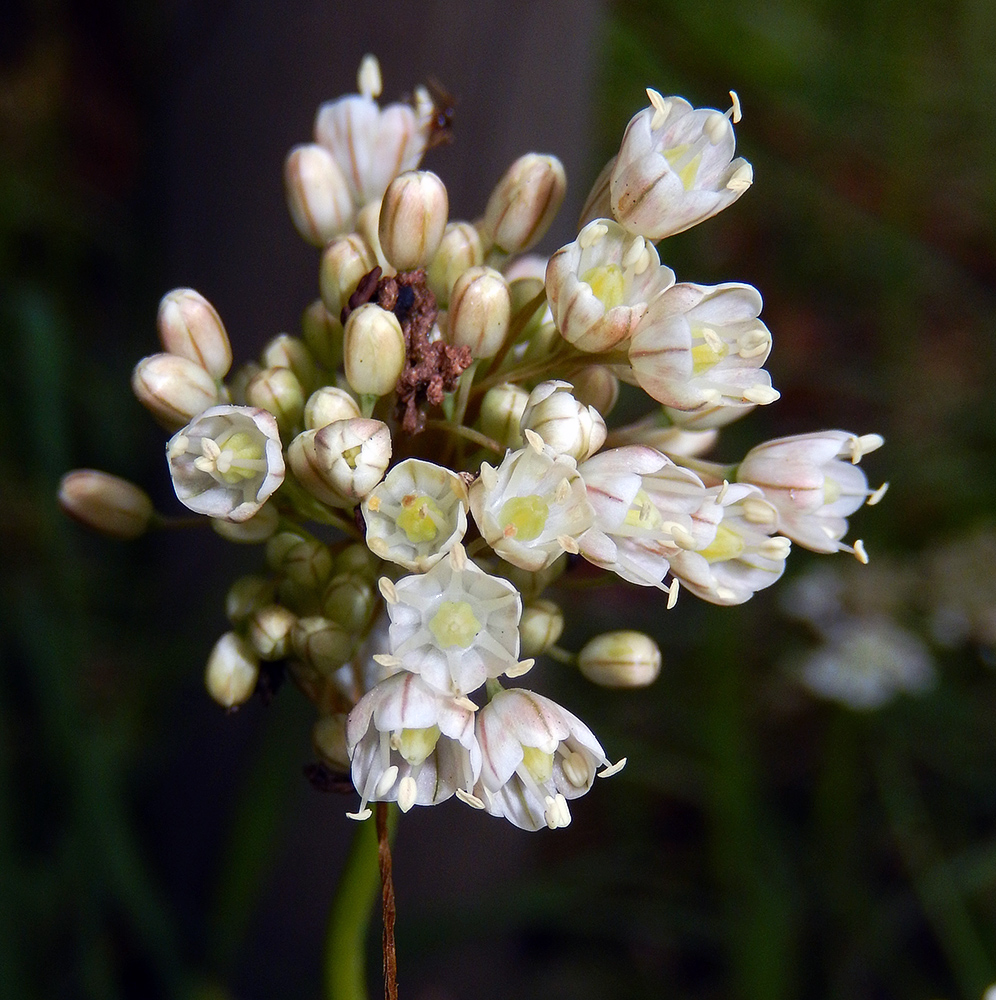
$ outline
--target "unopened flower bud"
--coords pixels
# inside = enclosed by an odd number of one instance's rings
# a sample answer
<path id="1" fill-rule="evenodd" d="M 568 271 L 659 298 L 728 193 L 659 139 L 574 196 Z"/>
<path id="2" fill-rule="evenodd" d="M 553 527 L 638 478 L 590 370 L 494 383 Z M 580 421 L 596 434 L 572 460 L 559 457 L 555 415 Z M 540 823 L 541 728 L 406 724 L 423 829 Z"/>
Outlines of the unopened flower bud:
<path id="1" fill-rule="evenodd" d="M 544 280 L 542 276 L 522 275 L 509 280 L 513 316 L 521 323 L 520 313 L 544 291 Z M 522 327 L 518 338 L 519 342 L 529 341 L 544 322 L 550 319 L 550 314 L 544 297 L 539 306 L 534 307 L 533 311 Z M 542 265 L 544 274 L 546 263 L 543 259 Z M 520 262 L 528 258 L 519 258 Z"/>
<path id="2" fill-rule="evenodd" d="M 379 219 L 382 200 L 378 199 L 365 205 L 358 214 L 356 222 L 356 232 L 371 249 L 376 263 L 387 274 L 393 273 L 394 269 L 385 257 L 380 243 L 379 230 Z"/>
<path id="3" fill-rule="evenodd" d="M 247 620 L 255 610 L 273 602 L 274 584 L 272 580 L 260 575 L 248 575 L 236 579 L 229 589 L 225 599 L 225 613 L 232 625 L 238 625 Z"/>
<path id="4" fill-rule="evenodd" d="M 572 374 L 572 380 L 574 388 L 573 393 L 579 403 L 592 407 L 604 417 L 611 412 L 619 396 L 619 380 L 608 366 L 601 365 L 590 365 Z"/>
<path id="5" fill-rule="evenodd" d="M 295 226 L 305 240 L 320 247 L 339 234 L 348 231 L 352 225 L 354 209 L 353 199 L 346 179 L 341 169 L 329 151 L 317 144 L 304 144 L 292 148 L 285 161 L 284 176 L 287 204 Z"/>
<path id="6" fill-rule="evenodd" d="M 377 263 L 376 255 L 364 239 L 355 233 L 331 241 L 322 254 L 319 272 L 319 286 L 322 301 L 332 317 L 339 318 L 343 308 L 357 287 L 361 278 L 371 271 Z"/>
<path id="7" fill-rule="evenodd" d="M 219 391 L 215 380 L 200 364 L 178 355 L 162 353 L 140 359 L 133 372 L 131 382 L 135 397 L 148 409 L 161 425 L 170 430 L 175 430 L 187 423 L 200 413 L 219 402 Z"/>
<path id="8" fill-rule="evenodd" d="M 537 599 L 524 607 L 519 626 L 520 640 L 520 657 L 537 657 L 557 642 L 563 632 L 565 623 L 562 610 L 553 602 L 545 599 Z"/>
<path id="9" fill-rule="evenodd" d="M 365 627 L 369 621 L 375 605 L 375 594 L 372 583 L 369 579 L 358 573 L 341 573 L 330 581 L 323 598 L 322 606 L 323 614 L 340 625 L 350 633 L 357 633 Z"/>
<path id="10" fill-rule="evenodd" d="M 331 386 L 326 386 L 319 389 L 309 397 L 304 410 L 304 424 L 306 429 L 317 429 L 335 421 L 360 417 L 360 409 L 353 396 L 343 389 Z"/>
<path id="11" fill-rule="evenodd" d="M 316 299 L 305 310 L 302 316 L 301 324 L 304 341 L 317 362 L 332 372 L 342 364 L 342 338 L 343 330 L 338 316 L 330 313 L 321 299 Z"/>
<path id="12" fill-rule="evenodd" d="M 352 639 L 349 633 L 339 625 L 321 616 L 310 616 L 298 619 L 291 632 L 291 642 L 294 653 L 310 666 L 325 676 L 329 676 L 349 659 L 352 649 Z"/>
<path id="13" fill-rule="evenodd" d="M 212 518 L 211 524 L 214 531 L 223 538 L 236 543 L 253 544 L 264 542 L 275 533 L 279 525 L 280 515 L 274 503 L 268 501 L 251 517 L 241 522 L 235 522 L 222 518 Z"/>
<path id="14" fill-rule="evenodd" d="M 249 620 L 249 639 L 259 658 L 269 661 L 279 660 L 287 656 L 290 646 L 290 636 L 297 617 L 290 609 L 278 604 L 271 604 L 255 610 Z"/>
<path id="15" fill-rule="evenodd" d="M 373 554 L 364 543 L 355 543 L 348 546 L 337 554 L 334 567 L 336 574 L 356 574 L 361 575 L 374 582 L 382 575 L 383 565 L 380 559 Z"/>
<path id="16" fill-rule="evenodd" d="M 520 426 L 521 417 L 525 409 L 529 394 L 520 386 L 510 383 L 504 383 L 490 389 L 486 392 L 481 405 L 480 421 L 482 432 L 507 448 L 515 449 L 521 447 L 523 442 Z"/>
<path id="17" fill-rule="evenodd" d="M 383 197 L 379 219 L 378 232 L 382 252 L 389 263 L 398 271 L 405 271 L 427 266 L 440 246 L 448 217 L 448 195 L 442 180 L 430 171 L 416 170 L 403 173 L 390 182 Z"/>
<path id="18" fill-rule="evenodd" d="M 347 380 L 354 391 L 360 394 L 386 395 L 393 390 L 404 368 L 406 357 L 405 339 L 399 322 L 394 313 L 369 302 L 353 311 L 346 322 L 344 336 L 344 363 Z"/>
<path id="19" fill-rule="evenodd" d="M 647 686 L 655 680 L 660 672 L 662 661 L 660 649 L 652 639 L 643 633 L 632 631 L 612 631 L 598 636 L 585 645 L 578 657 L 578 665 L 581 673 L 589 680 L 604 687 L 617 688 L 634 688 Z"/>
<path id="20" fill-rule="evenodd" d="M 316 386 L 317 376 L 315 360 L 304 341 L 286 333 L 280 333 L 267 344 L 262 353 L 263 366 L 288 368 L 293 371 L 305 392 L 311 391 Z"/>
<path id="21" fill-rule="evenodd" d="M 205 674 L 205 683 L 210 696 L 219 704 L 228 709 L 244 704 L 253 695 L 259 676 L 259 661 L 250 643 L 244 638 L 234 632 L 228 632 L 221 637 L 215 645 L 208 659 Z"/>
<path id="22" fill-rule="evenodd" d="M 346 743 L 346 715 L 341 713 L 320 716 L 312 728 L 312 743 L 316 752 L 323 762 L 334 769 L 348 773 L 351 766 Z"/>
<path id="23" fill-rule="evenodd" d="M 289 551 L 303 540 L 304 536 L 295 531 L 279 531 L 268 540 L 266 546 L 266 561 L 269 568 L 276 572 L 281 570 L 284 559 Z"/>
<path id="24" fill-rule="evenodd" d="M 227 380 L 226 384 L 232 403 L 239 405 L 246 405 L 245 389 L 249 382 L 258 372 L 262 370 L 262 366 L 254 359 L 239 366 L 231 377 Z"/>
<path id="25" fill-rule="evenodd" d="M 232 352 L 228 336 L 217 312 L 204 296 L 192 289 L 180 288 L 169 292 L 160 302 L 157 318 L 157 325 L 161 342 L 167 353 L 185 358 L 201 366 L 215 379 L 221 379 L 227 374 L 232 362 Z"/>
<path id="26" fill-rule="evenodd" d="M 295 438 L 288 450 L 288 460 L 299 482 L 319 500 L 332 506 L 345 507 L 353 506 L 370 492 L 384 476 L 391 458 L 391 438 L 388 426 L 379 420 L 357 418 L 335 422 L 317 430 L 303 432 Z"/>
<path id="27" fill-rule="evenodd" d="M 511 314 L 511 298 L 508 284 L 499 272 L 489 267 L 478 266 L 468 269 L 456 281 L 451 292 L 447 322 L 447 340 L 454 345 L 470 347 L 474 358 L 491 358 L 498 352 L 508 332 Z"/>
<path id="28" fill-rule="evenodd" d="M 154 512 L 152 501 L 143 489 L 126 480 L 97 470 L 79 469 L 62 476 L 57 499 L 64 512 L 86 526 L 105 535 L 122 539 L 135 539 L 146 532 Z"/>
<path id="29" fill-rule="evenodd" d="M 545 234 L 562 203 L 566 189 L 566 176 L 561 162 L 554 156 L 529 153 L 514 162 L 492 192 L 487 205 L 484 223 L 484 232 L 494 245 L 508 254 L 520 253 L 535 245 Z"/>
<path id="30" fill-rule="evenodd" d="M 541 383 L 530 394 L 522 417 L 521 426 L 524 433 L 528 429 L 535 431 L 556 453 L 572 456 L 578 461 L 585 461 L 601 447 L 606 437 L 605 423 L 598 411 L 579 403 L 572 394 L 570 383 L 554 380 Z"/>
<path id="31" fill-rule="evenodd" d="M 304 395 L 301 384 L 296 375 L 290 369 L 281 367 L 269 367 L 263 369 L 250 380 L 245 389 L 247 404 L 269 411 L 276 419 L 279 430 L 285 438 L 289 436 L 293 428 L 301 423 L 304 405 Z"/>
<path id="32" fill-rule="evenodd" d="M 446 226 L 440 245 L 427 269 L 427 283 L 434 295 L 439 306 L 444 307 L 448 304 L 451 290 L 458 277 L 467 269 L 482 264 L 484 256 L 480 236 L 477 230 L 472 224 L 465 222 L 451 222 Z"/>
<path id="33" fill-rule="evenodd" d="M 332 572 L 332 557 L 327 545 L 314 539 L 303 539 L 287 550 L 282 559 L 280 567 L 287 577 L 303 587 L 314 590 L 324 586 Z"/>

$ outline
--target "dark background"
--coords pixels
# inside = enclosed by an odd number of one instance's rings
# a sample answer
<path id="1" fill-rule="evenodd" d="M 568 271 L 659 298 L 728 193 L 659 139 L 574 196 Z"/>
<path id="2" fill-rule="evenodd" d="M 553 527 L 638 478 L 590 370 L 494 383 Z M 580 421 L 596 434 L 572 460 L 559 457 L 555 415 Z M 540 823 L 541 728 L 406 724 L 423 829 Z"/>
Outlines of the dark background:
<path id="1" fill-rule="evenodd" d="M 563 644 L 575 649 L 598 628 L 626 624 L 651 630 L 664 649 L 665 673 L 650 690 L 606 695 L 555 664 L 540 664 L 535 683 L 583 717 L 628 769 L 577 804 L 569 830 L 529 835 L 452 803 L 404 817 L 395 849 L 403 994 L 420 998 L 644 996 L 976 999 L 996 977 L 996 694 L 991 633 L 979 627 L 952 648 L 930 635 L 941 549 L 992 552 L 994 484 L 996 41 L 991 5 L 817 2 L 417 3 L 142 3 L 5 2 L 0 9 L 0 377 L 0 656 L 0 994 L 21 997 L 318 997 L 325 917 L 351 830 L 342 813 L 354 800 L 314 792 L 300 774 L 309 752 L 310 709 L 293 690 L 227 717 L 202 691 L 202 662 L 225 625 L 221 603 L 228 581 L 257 565 L 258 554 L 203 532 L 120 544 L 90 536 L 61 518 L 52 498 L 62 472 L 89 465 L 133 478 L 173 512 L 161 434 L 127 390 L 132 364 L 154 350 L 158 297 L 178 284 L 196 287 L 218 307 L 242 361 L 280 330 L 295 331 L 302 308 L 316 295 L 317 255 L 296 236 L 283 204 L 281 165 L 289 146 L 308 139 L 317 104 L 352 89 L 363 52 L 379 54 L 388 100 L 433 74 L 459 97 L 455 143 L 426 160 L 448 183 L 452 217 L 474 218 L 509 161 L 530 149 L 560 155 L 571 183 L 547 250 L 569 240 L 587 188 L 651 86 L 720 109 L 735 86 L 746 110 L 737 140 L 755 168 L 755 187 L 731 210 L 660 248 L 683 280 L 749 280 L 761 289 L 775 347 L 768 366 L 783 399 L 724 435 L 725 461 L 767 437 L 829 427 L 885 434 L 887 447 L 866 461 L 871 479 L 893 481 L 886 501 L 854 518 L 874 560 L 862 579 L 845 555 L 826 560 L 845 577 L 853 612 L 884 613 L 931 645 L 939 676 L 933 691 L 866 714 L 814 698 L 784 667 L 815 639 L 785 617 L 772 590 L 739 609 L 712 609 L 685 595 L 670 615 L 646 592 L 622 588 L 599 598 L 600 619 L 577 614 Z M 992 566 L 984 556 L 956 574 L 979 621 L 996 617 Z M 814 562 L 794 552 L 789 576 Z"/>

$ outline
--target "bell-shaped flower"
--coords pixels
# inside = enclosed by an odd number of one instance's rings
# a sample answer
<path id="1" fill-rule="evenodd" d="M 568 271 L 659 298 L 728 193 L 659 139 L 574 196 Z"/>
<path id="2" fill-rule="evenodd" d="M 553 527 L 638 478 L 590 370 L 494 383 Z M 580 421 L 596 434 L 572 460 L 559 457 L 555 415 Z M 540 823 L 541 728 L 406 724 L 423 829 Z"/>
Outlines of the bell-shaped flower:
<path id="1" fill-rule="evenodd" d="M 693 544 L 693 516 L 706 501 L 706 489 L 694 473 L 677 465 L 654 448 L 633 445 L 604 451 L 578 467 L 587 487 L 589 500 L 595 512 L 595 523 L 579 540 L 581 554 L 590 562 L 615 573 L 629 582 L 666 589 L 662 582 L 669 569 L 669 557 L 680 548 L 676 535 L 688 544 Z"/>
<path id="2" fill-rule="evenodd" d="M 424 572 L 441 560 L 463 537 L 467 528 L 467 488 L 462 478 L 448 469 L 419 459 L 408 459 L 395 466 L 386 477 L 364 500 L 361 508 L 366 527 L 366 544 L 375 555 L 416 572 Z"/>
<path id="3" fill-rule="evenodd" d="M 476 792 L 491 815 L 502 816 L 524 830 L 537 830 L 545 826 L 552 829 L 569 825 L 571 818 L 567 802 L 584 794 L 590 789 L 599 766 L 614 774 L 624 762 L 612 766 L 595 736 L 581 720 L 548 698 L 524 689 L 499 690 L 487 705 L 478 712 L 476 730 L 482 754 L 481 776 Z"/>
<path id="4" fill-rule="evenodd" d="M 655 241 L 683 231 L 712 216 L 738 199 L 753 181 L 752 167 L 745 159 L 734 158 L 735 138 L 730 119 L 739 121 L 739 102 L 733 93 L 734 105 L 725 115 L 711 109 L 695 109 L 681 97 L 665 97 L 648 88 L 651 104 L 630 121 L 609 176 L 609 193 L 613 216 L 629 231 Z"/>
<path id="5" fill-rule="evenodd" d="M 380 581 L 391 623 L 389 632 L 391 656 L 387 666 L 397 666 L 420 675 L 434 689 L 458 696 L 475 690 L 488 679 L 518 668 L 519 639 L 518 625 L 521 614 L 521 599 L 515 587 L 503 578 L 491 576 L 469 561 L 460 545 L 455 545 L 449 555 L 423 574 L 410 575 L 393 584 L 386 577 Z"/>
<path id="6" fill-rule="evenodd" d="M 276 419 L 267 410 L 235 405 L 223 405 L 209 408 L 171 438 L 167 446 L 167 457 L 176 495 L 183 504 L 197 513 L 238 522 L 247 520 L 257 512 L 283 481 L 285 468 Z"/>
<path id="7" fill-rule="evenodd" d="M 594 514 L 575 460 L 569 456 L 557 454 L 532 430 L 524 432 L 528 443 L 525 448 L 507 454 L 498 469 L 482 462 L 480 475 L 470 488 L 470 507 L 481 534 L 501 558 L 525 570 L 536 571 L 549 567 L 563 552 L 578 553 L 577 538 L 592 525 Z"/>
<path id="8" fill-rule="evenodd" d="M 604 419 L 594 407 L 583 405 L 573 396 L 571 383 L 557 380 L 540 383 L 529 395 L 520 422 L 521 430 L 529 429 L 535 431 L 556 453 L 568 455 L 578 461 L 584 461 L 601 448 L 607 434 Z"/>
<path id="9" fill-rule="evenodd" d="M 763 404 L 771 403 L 780 396 L 771 386 L 769 374 L 761 368 L 771 349 L 771 334 L 758 318 L 762 305 L 761 295 L 750 285 L 729 282 L 712 287 L 679 282 L 650 303 L 629 344 L 629 359 L 634 380 L 654 399 L 678 410 L 695 411 L 716 406 Z"/>
<path id="10" fill-rule="evenodd" d="M 581 350 L 595 352 L 607 351 L 630 337 L 652 299 L 675 282 L 674 271 L 661 264 L 657 251 L 652 244 L 639 235 L 633 235 L 611 220 L 598 219 L 584 227 L 576 240 L 557 251 L 551 258 L 546 271 L 546 286 L 549 304 L 558 329 L 565 340 Z"/>
<path id="11" fill-rule="evenodd" d="M 429 118 L 407 103 L 395 103 L 381 109 L 376 100 L 382 90 L 379 65 L 373 56 L 367 55 L 362 62 L 358 75 L 358 94 L 347 95 L 323 104 L 317 114 L 314 129 L 316 142 L 328 149 L 343 172 L 357 207 L 379 199 L 397 174 L 417 167 L 425 150 L 429 132 Z"/>
<path id="12" fill-rule="evenodd" d="M 881 446 L 883 440 L 878 434 L 859 436 L 842 431 L 826 431 L 777 439 L 757 446 L 748 453 L 737 470 L 737 480 L 757 486 L 778 513 L 778 531 L 804 547 L 817 552 L 852 551 L 860 557 L 864 550 L 846 545 L 841 541 L 848 528 L 847 517 L 865 503 L 876 503 L 884 493 L 883 489 L 869 490 L 866 475 L 856 464 L 863 455 Z"/>
<path id="13" fill-rule="evenodd" d="M 777 535 L 778 515 L 774 507 L 763 499 L 759 490 L 740 484 L 728 484 L 708 491 L 710 500 L 693 515 L 692 537 L 671 556 L 671 572 L 683 586 L 702 599 L 721 605 L 743 604 L 756 592 L 776 582 L 783 573 L 791 545 L 788 539 Z"/>
<path id="14" fill-rule="evenodd" d="M 470 702 L 440 693 L 415 674 L 403 670 L 382 680 L 362 697 L 349 714 L 346 729 L 346 744 L 351 763 L 352 782 L 361 796 L 360 808 L 349 817 L 363 820 L 371 815 L 366 804 L 371 801 L 397 801 L 405 812 L 414 805 L 430 805 L 449 799 L 458 788 L 470 794 L 480 773 L 481 757 L 474 726 L 474 708 Z"/>

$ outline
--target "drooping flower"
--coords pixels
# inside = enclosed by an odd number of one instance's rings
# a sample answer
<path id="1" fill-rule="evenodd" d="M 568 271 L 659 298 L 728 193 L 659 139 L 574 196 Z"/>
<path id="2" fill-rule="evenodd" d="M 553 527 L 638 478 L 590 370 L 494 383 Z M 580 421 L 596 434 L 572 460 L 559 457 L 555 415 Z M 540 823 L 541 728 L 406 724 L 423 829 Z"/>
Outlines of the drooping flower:
<path id="1" fill-rule="evenodd" d="M 235 405 L 223 405 L 209 408 L 171 438 L 167 446 L 167 456 L 177 498 L 190 509 L 209 516 L 238 522 L 251 518 L 282 483 L 285 469 L 276 419 L 267 410 Z"/>

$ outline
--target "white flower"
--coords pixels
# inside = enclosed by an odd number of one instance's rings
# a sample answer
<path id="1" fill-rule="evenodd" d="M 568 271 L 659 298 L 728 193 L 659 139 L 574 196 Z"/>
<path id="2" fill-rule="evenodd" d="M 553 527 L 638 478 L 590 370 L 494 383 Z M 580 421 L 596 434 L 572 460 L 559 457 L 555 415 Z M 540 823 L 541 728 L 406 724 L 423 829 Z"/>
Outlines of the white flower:
<path id="1" fill-rule="evenodd" d="M 669 557 L 679 549 L 676 534 L 688 545 L 694 544 L 692 515 L 701 508 L 707 497 L 705 487 L 694 473 L 679 466 L 651 447 L 632 445 L 603 452 L 579 466 L 595 515 L 594 525 L 579 540 L 581 554 L 589 561 L 638 585 L 664 588 L 662 582 L 669 569 Z"/>
<path id="2" fill-rule="evenodd" d="M 549 303 L 558 329 L 565 340 L 582 350 L 596 352 L 605 351 L 628 339 L 646 310 L 649 301 L 675 282 L 674 272 L 661 264 L 656 249 L 641 236 L 633 236 L 612 220 L 598 219 L 584 227 L 576 240 L 557 251 L 551 258 L 546 271 L 546 285 Z"/>
<path id="3" fill-rule="evenodd" d="M 525 431 L 528 445 L 519 451 L 507 453 L 498 469 L 482 462 L 480 475 L 470 488 L 470 506 L 480 532 L 499 556 L 522 569 L 537 571 L 551 565 L 564 551 L 577 553 L 577 538 L 592 524 L 593 512 L 574 458 L 554 453 L 533 431 Z"/>
<path id="4" fill-rule="evenodd" d="M 390 664 L 418 674 L 435 689 L 455 695 L 465 694 L 475 690 L 486 680 L 518 667 L 519 636 L 518 625 L 521 614 L 521 599 L 517 590 L 505 579 L 488 575 L 467 559 L 462 546 L 455 545 L 447 558 L 438 562 L 424 574 L 410 575 L 393 584 L 385 578 L 380 581 L 390 619 Z"/>
<path id="5" fill-rule="evenodd" d="M 729 282 L 712 287 L 679 282 L 650 303 L 629 344 L 629 360 L 635 380 L 650 396 L 667 406 L 690 412 L 715 406 L 768 404 L 780 395 L 771 387 L 769 374 L 761 368 L 770 352 L 771 335 L 759 318 L 762 305 L 760 294 L 750 285 Z"/>
<path id="6" fill-rule="evenodd" d="M 648 88 L 651 106 L 638 113 L 629 123 L 609 177 L 609 194 L 613 215 L 626 229 L 655 241 L 682 231 L 712 216 L 737 200 L 752 183 L 752 167 L 742 158 L 734 159 L 735 139 L 730 120 L 739 121 L 739 104 L 734 94 L 734 105 L 726 115 L 711 109 L 695 109 L 681 97 L 664 97 Z"/>
<path id="7" fill-rule="evenodd" d="M 456 473 L 432 463 L 416 459 L 409 459 L 396 466 L 363 502 L 361 509 L 366 526 L 366 544 L 375 555 L 414 571 L 423 572 L 442 559 L 465 534 L 467 526 L 467 487 Z"/>
<path id="8" fill-rule="evenodd" d="M 581 404 L 573 395 L 571 383 L 558 380 L 541 382 L 529 395 L 519 424 L 523 431 L 528 428 L 536 432 L 556 453 L 568 455 L 578 461 L 584 461 L 597 451 L 605 441 L 606 431 L 605 423 L 601 415 L 594 407 Z"/>
<path id="9" fill-rule="evenodd" d="M 480 773 L 481 757 L 474 730 L 474 709 L 466 699 L 455 699 L 433 689 L 415 674 L 403 670 L 381 681 L 363 696 L 349 714 L 345 731 L 353 783 L 361 797 L 360 808 L 350 818 L 365 819 L 370 815 L 368 801 L 397 801 L 405 812 L 413 805 L 433 805 L 452 796 L 458 788 L 470 793 Z"/>
<path id="10" fill-rule="evenodd" d="M 589 790 L 599 766 L 609 767 L 613 774 L 623 762 L 612 768 L 601 746 L 589 728 L 577 717 L 551 700 L 524 689 L 509 689 L 498 692 L 478 714 L 476 729 L 482 755 L 481 778 L 476 790 L 490 814 L 504 817 L 521 829 L 534 830 L 547 826 L 551 829 L 568 825 L 571 819 L 566 800 L 579 797 Z"/>
<path id="11" fill-rule="evenodd" d="M 232 521 L 245 521 L 257 512 L 283 481 L 285 468 L 276 420 L 269 411 L 245 406 L 223 405 L 209 408 L 171 438 L 167 446 L 167 455 L 174 488 L 180 501 L 195 512 Z"/>
<path id="12" fill-rule="evenodd" d="M 856 551 L 840 541 L 848 529 L 847 517 L 866 502 L 877 502 L 884 490 L 869 491 L 866 476 L 856 465 L 861 456 L 881 446 L 883 439 L 877 435 L 858 436 L 844 431 L 827 431 L 777 439 L 758 446 L 749 452 L 737 469 L 737 480 L 757 486 L 778 512 L 778 531 L 803 546 L 816 552 Z"/>

